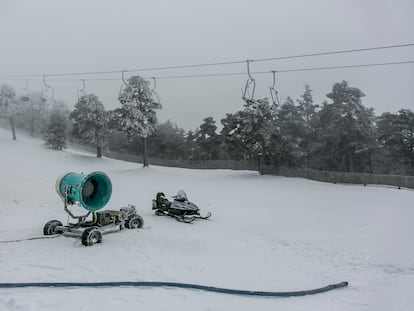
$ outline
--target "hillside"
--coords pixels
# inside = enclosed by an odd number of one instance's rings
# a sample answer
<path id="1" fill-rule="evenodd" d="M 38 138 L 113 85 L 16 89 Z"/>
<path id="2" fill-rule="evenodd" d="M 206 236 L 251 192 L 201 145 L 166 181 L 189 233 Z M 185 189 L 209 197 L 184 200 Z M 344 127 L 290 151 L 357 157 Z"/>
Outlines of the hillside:
<path id="1" fill-rule="evenodd" d="M 65 237 L 0 244 L 0 282 L 127 281 L 161 281 L 182 282 L 248 290 L 281 291 L 309 289 L 349 280 L 349 287 L 318 295 L 295 298 L 264 298 L 235 296 L 180 289 L 150 288 L 56 289 L 0 289 L 0 310 L 112 310 L 116 309 L 151 310 L 410 310 L 414 304 L 414 250 L 412 246 L 414 210 L 412 205 L 414 191 L 391 188 L 320 183 L 303 179 L 261 175 L 252 171 L 212 170 L 193 170 L 153 166 L 144 169 L 138 164 L 95 157 L 91 154 L 75 150 L 57 151 L 45 149 L 41 141 L 20 134 L 17 141 L 11 141 L 9 132 L 0 128 L 0 240 L 4 241 L 41 236 L 44 224 L 51 219 L 67 220 L 62 203 L 54 189 L 56 178 L 66 171 L 87 173 L 98 170 L 107 173 L 113 183 L 113 193 L 107 209 L 117 209 L 130 203 L 134 205 L 145 222 L 144 228 L 105 235 L 103 243 L 89 247 L 82 246 L 79 240 Z M 159 190 L 170 196 L 174 195 L 178 189 L 184 189 L 190 200 L 196 203 L 204 213 L 211 211 L 213 215 L 210 220 L 184 224 L 167 217 L 156 217 L 151 210 L 151 201 Z"/>

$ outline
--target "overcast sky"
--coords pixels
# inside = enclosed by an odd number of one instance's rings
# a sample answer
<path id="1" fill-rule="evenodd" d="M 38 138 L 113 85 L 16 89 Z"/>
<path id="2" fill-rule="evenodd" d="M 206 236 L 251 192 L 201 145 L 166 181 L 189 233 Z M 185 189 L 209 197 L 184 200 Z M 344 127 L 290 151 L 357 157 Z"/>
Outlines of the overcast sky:
<path id="1" fill-rule="evenodd" d="M 38 74 L 122 70 L 205 63 L 235 61 L 391 45 L 414 43 L 414 0 L 304 0 L 300 1 L 254 0 L 89 0 L 0 0 L 0 82 L 12 85 L 18 93 L 25 92 L 25 79 L 10 80 L 5 74 Z M 366 95 L 362 104 L 374 108 L 377 115 L 385 111 L 395 112 L 402 108 L 414 109 L 414 64 L 326 71 L 277 73 L 277 89 L 284 99 L 289 96 L 297 100 L 303 92 L 305 83 L 311 86 L 316 104 L 322 102 L 334 83 L 347 80 L 351 86 L 359 87 Z M 220 125 L 220 119 L 242 108 L 241 92 L 248 74 L 240 76 L 176 79 L 157 79 L 157 91 L 164 109 L 158 113 L 160 121 L 170 120 L 187 130 L 197 128 L 205 117 L 212 116 Z M 251 71 L 265 71 L 315 67 L 414 60 L 414 47 L 277 61 L 251 63 Z M 76 81 L 55 81 L 55 77 L 47 77 L 47 82 L 55 89 L 55 98 L 66 101 L 71 108 L 77 100 L 77 90 L 82 88 L 81 78 L 111 78 L 120 80 L 86 81 L 86 91 L 98 95 L 107 110 L 121 106 L 117 99 L 121 84 L 121 74 L 59 77 L 59 79 L 76 79 Z M 148 77 L 217 73 L 246 72 L 246 64 L 237 65 L 129 73 L 125 77 L 136 74 Z M 267 97 L 273 79 L 270 73 L 255 76 L 257 81 L 256 98 Z M 29 82 L 29 91 L 41 91 L 42 79 Z"/>

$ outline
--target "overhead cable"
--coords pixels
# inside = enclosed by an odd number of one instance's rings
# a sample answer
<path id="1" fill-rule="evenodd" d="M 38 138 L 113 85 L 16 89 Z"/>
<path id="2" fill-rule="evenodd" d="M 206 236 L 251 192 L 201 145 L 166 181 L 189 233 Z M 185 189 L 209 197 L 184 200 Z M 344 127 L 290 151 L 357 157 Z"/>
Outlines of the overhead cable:
<path id="1" fill-rule="evenodd" d="M 400 61 L 392 62 L 376 63 L 334 66 L 316 67 L 302 68 L 286 69 L 266 71 L 259 71 L 251 72 L 251 74 L 267 74 L 275 72 L 280 73 L 300 72 L 329 70 L 340 69 L 360 68 L 369 67 L 388 66 L 395 65 L 414 64 L 414 60 L 407 61 Z M 216 73 L 204 74 L 184 75 L 180 75 L 158 76 L 147 78 L 150 79 L 170 79 L 193 78 L 215 77 L 236 76 L 244 76 L 247 74 L 244 72 L 232 72 L 230 73 Z M 116 78 L 90 78 L 81 80 L 88 81 L 120 81 Z M 79 79 L 53 79 L 47 79 L 50 81 L 60 82 L 64 82 L 79 81 Z M 16 78 L 9 78 L 6 80 L 20 80 L 22 79 Z M 28 80 L 42 80 L 39 78 L 33 78 L 31 79 L 25 79 Z"/>
<path id="2" fill-rule="evenodd" d="M 45 75 L 50 77 L 65 76 L 75 76 L 96 75 L 134 72 L 153 71 L 167 70 L 189 68 L 201 67 L 220 66 L 245 63 L 247 60 L 238 60 L 236 61 L 218 62 L 194 64 L 180 65 L 160 67 L 143 68 L 135 69 L 130 69 L 106 71 L 75 72 L 65 73 L 32 74 L 1 75 L 3 76 L 14 77 L 36 77 Z M 351 53 L 368 51 L 390 49 L 408 47 L 414 46 L 414 43 L 408 43 L 406 44 L 392 45 L 355 49 L 351 49 L 334 51 L 302 54 L 267 58 L 255 59 L 249 59 L 249 62 L 263 62 L 287 59 L 301 58 L 339 54 Z"/>

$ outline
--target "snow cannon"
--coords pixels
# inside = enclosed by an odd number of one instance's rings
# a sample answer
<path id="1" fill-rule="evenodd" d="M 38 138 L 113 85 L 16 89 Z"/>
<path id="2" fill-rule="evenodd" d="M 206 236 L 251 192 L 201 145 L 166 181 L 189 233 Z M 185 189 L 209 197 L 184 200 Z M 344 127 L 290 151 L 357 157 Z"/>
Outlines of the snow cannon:
<path id="1" fill-rule="evenodd" d="M 108 176 L 102 172 L 93 172 L 87 175 L 80 173 L 76 173 L 70 172 L 59 177 L 56 182 L 56 190 L 60 197 L 65 200 L 70 204 L 74 204 L 77 202 L 85 209 L 92 212 L 99 210 L 105 206 L 110 199 L 112 192 L 112 185 Z"/>
<path id="2" fill-rule="evenodd" d="M 102 172 L 94 172 L 87 174 L 70 172 L 62 175 L 57 180 L 55 186 L 57 193 L 63 200 L 65 212 L 73 219 L 78 222 L 65 224 L 64 226 L 60 220 L 51 220 L 46 223 L 43 229 L 44 235 L 55 235 L 59 234 L 71 237 L 80 238 L 83 245 L 88 246 L 98 243 L 102 243 L 103 238 L 103 234 L 124 229 L 125 228 L 130 229 L 141 228 L 144 222 L 142 217 L 137 214 L 134 205 L 129 204 L 119 210 L 105 210 L 99 211 L 109 202 L 112 192 L 112 184 L 108 176 Z M 76 216 L 70 209 L 71 206 L 80 206 L 88 212 L 84 215 Z"/>

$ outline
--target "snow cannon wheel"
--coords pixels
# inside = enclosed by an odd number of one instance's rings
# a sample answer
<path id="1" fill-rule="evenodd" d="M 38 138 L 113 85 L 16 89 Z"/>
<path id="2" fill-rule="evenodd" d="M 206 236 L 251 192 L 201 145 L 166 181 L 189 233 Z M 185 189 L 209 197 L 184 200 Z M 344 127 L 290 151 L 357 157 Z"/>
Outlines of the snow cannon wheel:
<path id="1" fill-rule="evenodd" d="M 81 238 L 82 245 L 86 246 L 90 246 L 98 243 L 102 243 L 103 237 L 102 232 L 96 228 L 92 227 L 94 228 L 89 228 L 83 231 Z"/>
<path id="2" fill-rule="evenodd" d="M 46 235 L 51 235 L 60 234 L 63 233 L 59 230 L 57 230 L 57 226 L 62 226 L 62 223 L 58 220 L 51 220 L 46 223 L 43 229 L 43 234 Z"/>
<path id="3" fill-rule="evenodd" d="M 142 228 L 144 223 L 144 221 L 142 217 L 138 215 L 135 215 L 135 216 L 128 218 L 125 223 L 125 227 L 128 229 L 133 229 Z"/>

